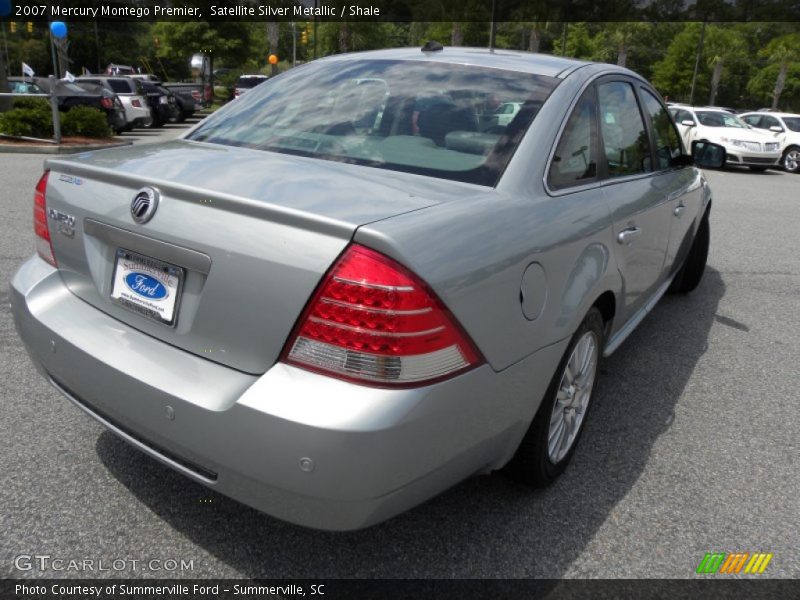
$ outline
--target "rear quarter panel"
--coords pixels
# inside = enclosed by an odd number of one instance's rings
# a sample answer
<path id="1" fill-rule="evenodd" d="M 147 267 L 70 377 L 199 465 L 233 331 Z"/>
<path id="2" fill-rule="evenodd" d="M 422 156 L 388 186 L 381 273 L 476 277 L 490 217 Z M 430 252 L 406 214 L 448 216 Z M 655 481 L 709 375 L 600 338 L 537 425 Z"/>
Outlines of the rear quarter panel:
<path id="1" fill-rule="evenodd" d="M 604 291 L 618 289 L 619 279 L 610 250 L 609 214 L 601 195 L 598 201 L 589 203 L 580 195 L 552 198 L 545 195 L 537 197 L 512 197 L 496 193 L 481 199 L 445 204 L 362 227 L 356 233 L 355 240 L 388 254 L 411 269 L 431 285 L 473 339 L 494 369 L 502 370 L 538 350 L 571 336 L 596 298 Z M 544 270 L 546 285 L 544 308 L 536 319 L 530 320 L 523 312 L 521 302 L 521 284 L 526 267 L 537 262 Z"/>

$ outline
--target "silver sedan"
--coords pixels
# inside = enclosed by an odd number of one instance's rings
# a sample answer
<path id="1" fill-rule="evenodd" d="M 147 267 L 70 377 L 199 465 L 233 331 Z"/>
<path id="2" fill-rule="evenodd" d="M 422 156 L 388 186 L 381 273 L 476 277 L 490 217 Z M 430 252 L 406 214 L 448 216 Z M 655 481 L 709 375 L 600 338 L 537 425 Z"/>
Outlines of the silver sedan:
<path id="1" fill-rule="evenodd" d="M 214 114 L 177 141 L 49 159 L 33 196 L 37 252 L 14 275 L 11 296 L 16 325 L 37 368 L 69 401 L 138 449 L 200 483 L 282 519 L 316 528 L 342 530 L 366 527 L 408 509 L 469 476 L 501 469 L 531 485 L 547 485 L 564 470 L 575 450 L 592 401 L 602 356 L 612 354 L 666 291 L 689 292 L 701 282 L 709 244 L 710 190 L 698 166 L 721 166 L 726 158 L 720 145 L 696 142 L 688 155 L 658 93 L 636 73 L 618 67 L 526 53 L 428 46 L 336 56 L 312 62 L 271 79 Z M 501 125 L 494 113 L 503 102 L 520 106 L 514 117 Z"/>

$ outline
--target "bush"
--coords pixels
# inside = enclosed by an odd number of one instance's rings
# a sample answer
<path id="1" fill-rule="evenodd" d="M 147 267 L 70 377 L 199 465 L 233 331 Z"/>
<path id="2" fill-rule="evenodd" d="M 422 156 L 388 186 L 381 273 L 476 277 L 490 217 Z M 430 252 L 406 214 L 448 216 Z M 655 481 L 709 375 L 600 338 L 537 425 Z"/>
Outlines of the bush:
<path id="1" fill-rule="evenodd" d="M 52 110 L 47 100 L 36 98 L 20 98 L 15 100 L 13 109 L 4 113 L 0 113 L 0 133 L 13 136 L 21 136 L 43 138 L 52 138 L 54 134 L 52 119 Z M 104 138 L 111 137 L 112 131 L 108 125 L 105 113 L 97 109 L 86 106 L 77 106 L 68 111 L 60 113 L 61 128 L 62 136 L 78 136 L 98 138 Z"/>
<path id="2" fill-rule="evenodd" d="M 7 135 L 46 138 L 52 138 L 53 134 L 52 113 L 50 105 L 47 100 L 35 98 L 19 98 L 14 101 L 14 109 L 0 114 L 0 132 Z"/>
<path id="3" fill-rule="evenodd" d="M 51 113 L 51 108 L 49 100 L 42 98 L 21 97 L 21 98 L 14 98 L 13 108 L 18 109 L 29 109 L 44 112 L 46 111 Z"/>
<path id="4" fill-rule="evenodd" d="M 61 131 L 63 136 L 78 136 L 98 138 L 104 138 L 111 137 L 112 132 L 108 124 L 105 113 L 97 109 L 86 106 L 77 106 L 66 112 L 61 114 Z"/>

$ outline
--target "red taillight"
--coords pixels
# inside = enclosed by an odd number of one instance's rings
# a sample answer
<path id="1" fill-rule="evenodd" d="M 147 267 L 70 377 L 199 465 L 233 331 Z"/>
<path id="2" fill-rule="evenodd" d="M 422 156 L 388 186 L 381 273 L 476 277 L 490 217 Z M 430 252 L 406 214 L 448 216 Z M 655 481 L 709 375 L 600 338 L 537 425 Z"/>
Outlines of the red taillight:
<path id="1" fill-rule="evenodd" d="M 131 102 L 132 106 L 139 108 L 143 107 L 139 99 L 133 99 Z"/>
<path id="2" fill-rule="evenodd" d="M 405 385 L 427 383 L 454 375 L 482 362 L 482 357 L 447 309 L 429 287 L 415 275 L 392 259 L 360 245 L 351 245 L 328 272 L 303 313 L 285 348 L 282 359 L 288 363 L 354 381 L 383 385 Z"/>
<path id="3" fill-rule="evenodd" d="M 101 105 L 102 105 L 104 109 L 108 109 L 109 110 L 113 108 L 113 102 L 110 98 L 106 97 L 102 97 L 104 98 L 101 98 Z"/>
<path id="4" fill-rule="evenodd" d="M 47 218 L 46 197 L 46 190 L 49 171 L 45 171 L 36 186 L 34 196 L 34 227 L 36 238 L 36 246 L 39 256 L 47 262 L 54 266 L 57 266 L 52 247 Z"/>

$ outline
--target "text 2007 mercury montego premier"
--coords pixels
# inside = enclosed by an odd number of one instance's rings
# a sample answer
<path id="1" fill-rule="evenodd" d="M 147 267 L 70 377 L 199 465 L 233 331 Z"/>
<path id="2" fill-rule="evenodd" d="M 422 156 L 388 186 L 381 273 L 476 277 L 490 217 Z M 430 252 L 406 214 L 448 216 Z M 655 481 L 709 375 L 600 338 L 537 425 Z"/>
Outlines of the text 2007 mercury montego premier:
<path id="1" fill-rule="evenodd" d="M 511 51 L 452 48 L 429 42 L 425 47 L 343 55 L 317 60 L 271 79 L 203 121 L 178 140 L 49 159 L 32 195 L 37 254 L 22 265 L 12 280 L 11 297 L 16 326 L 38 370 L 72 403 L 138 449 L 197 482 L 283 520 L 321 529 L 344 530 L 367 527 L 419 504 L 469 476 L 502 469 L 530 485 L 547 485 L 563 471 L 574 452 L 591 403 L 601 357 L 614 351 L 666 291 L 689 292 L 700 283 L 708 253 L 711 192 L 699 167 L 720 167 L 725 159 L 723 147 L 703 141 L 686 150 L 658 93 L 636 73 L 614 66 Z M 499 122 L 496 109 L 505 102 L 521 104 L 513 119 Z"/>

